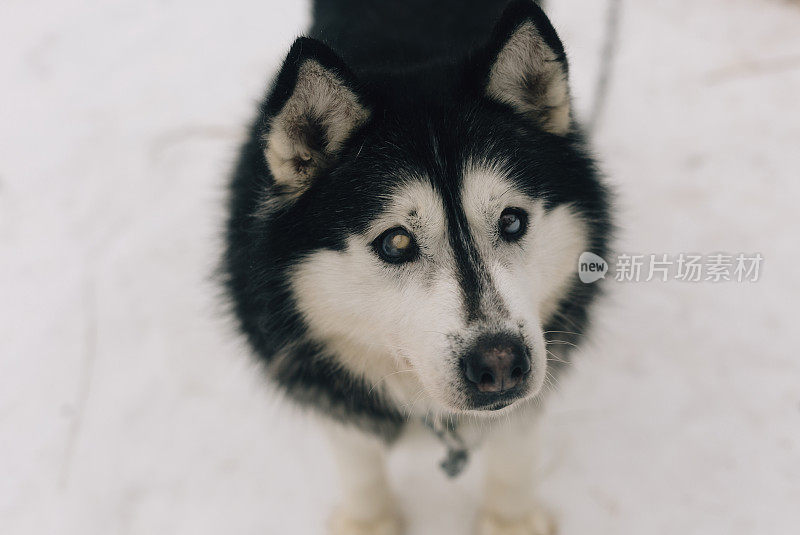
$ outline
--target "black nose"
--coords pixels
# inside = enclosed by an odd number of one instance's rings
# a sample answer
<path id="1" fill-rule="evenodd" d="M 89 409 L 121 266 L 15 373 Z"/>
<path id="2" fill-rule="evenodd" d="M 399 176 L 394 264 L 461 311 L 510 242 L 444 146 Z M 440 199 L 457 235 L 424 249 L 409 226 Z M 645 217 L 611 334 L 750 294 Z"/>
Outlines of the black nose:
<path id="1" fill-rule="evenodd" d="M 468 381 L 476 386 L 481 393 L 502 393 L 519 385 L 531 369 L 530 357 L 520 337 L 509 334 L 493 334 L 480 337 L 463 359 L 464 373 Z"/>

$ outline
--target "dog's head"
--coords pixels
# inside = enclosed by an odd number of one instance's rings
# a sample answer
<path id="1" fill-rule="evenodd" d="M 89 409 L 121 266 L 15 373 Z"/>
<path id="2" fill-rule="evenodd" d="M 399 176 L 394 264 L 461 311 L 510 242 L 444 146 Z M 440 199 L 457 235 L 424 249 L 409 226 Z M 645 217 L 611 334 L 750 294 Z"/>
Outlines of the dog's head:
<path id="1" fill-rule="evenodd" d="M 537 394 L 545 382 L 547 363 L 544 326 L 574 285 L 578 255 L 592 247 L 593 210 L 604 201 L 589 158 L 583 152 L 571 116 L 566 60 L 561 42 L 543 12 L 532 2 L 519 2 L 504 14 L 488 44 L 460 63 L 431 65 L 423 74 L 353 73 L 341 58 L 320 42 L 301 37 L 292 47 L 266 106 L 263 127 L 264 157 L 274 181 L 255 215 L 264 220 L 273 251 L 281 251 L 289 294 L 310 338 L 325 346 L 350 369 L 374 383 L 394 370 L 416 376 L 422 392 L 444 411 L 496 410 Z"/>

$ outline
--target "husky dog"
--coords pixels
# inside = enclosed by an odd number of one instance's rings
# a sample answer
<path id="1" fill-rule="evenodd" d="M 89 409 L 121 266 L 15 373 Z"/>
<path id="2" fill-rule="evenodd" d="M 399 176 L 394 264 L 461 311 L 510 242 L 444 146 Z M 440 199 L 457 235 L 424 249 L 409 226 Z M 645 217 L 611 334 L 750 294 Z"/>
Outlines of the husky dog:
<path id="1" fill-rule="evenodd" d="M 384 452 L 408 423 L 429 420 L 440 435 L 481 428 L 487 457 L 486 495 L 476 521 L 480 534 L 545 534 L 554 528 L 532 499 L 533 431 L 546 377 L 556 374 L 587 325 L 588 309 L 598 289 L 578 281 L 577 262 L 582 251 L 605 255 L 610 225 L 607 194 L 572 115 L 567 62 L 561 41 L 543 11 L 532 0 L 467 2 L 460 0 L 316 0 L 310 37 L 296 39 L 250 130 L 233 177 L 224 267 L 228 292 L 242 330 L 270 376 L 291 399 L 324 417 L 341 473 L 344 500 L 329 522 L 333 534 L 397 534 L 402 524 L 385 475 Z"/>

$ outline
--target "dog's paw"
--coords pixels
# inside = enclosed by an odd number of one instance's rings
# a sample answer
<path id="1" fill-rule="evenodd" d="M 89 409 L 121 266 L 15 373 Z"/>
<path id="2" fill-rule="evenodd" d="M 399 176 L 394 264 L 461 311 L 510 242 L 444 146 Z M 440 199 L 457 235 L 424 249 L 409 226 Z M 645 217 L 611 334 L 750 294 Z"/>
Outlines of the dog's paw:
<path id="1" fill-rule="evenodd" d="M 479 516 L 477 528 L 477 535 L 555 535 L 557 532 L 556 524 L 551 514 L 545 510 L 540 508 L 535 508 L 527 514 L 518 518 L 507 518 L 488 512 L 484 512 Z"/>
<path id="2" fill-rule="evenodd" d="M 401 535 L 403 532 L 403 523 L 399 514 L 395 513 L 388 513 L 375 519 L 365 520 L 356 518 L 341 510 L 337 510 L 330 518 L 328 526 L 328 531 L 329 535 Z"/>

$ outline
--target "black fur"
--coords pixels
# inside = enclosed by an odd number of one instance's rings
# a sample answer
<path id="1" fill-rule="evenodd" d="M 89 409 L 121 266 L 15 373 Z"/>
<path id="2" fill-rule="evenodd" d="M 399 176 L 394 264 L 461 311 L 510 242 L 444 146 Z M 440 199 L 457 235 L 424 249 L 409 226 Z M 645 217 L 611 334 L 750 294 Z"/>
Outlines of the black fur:
<path id="1" fill-rule="evenodd" d="M 382 194 L 390 190 L 398 170 L 405 169 L 427 177 L 446 202 L 452 246 L 460 264 L 462 288 L 471 314 L 480 315 L 480 296 L 476 294 L 483 268 L 477 265 L 459 203 L 460 176 L 455 170 L 467 157 L 509 161 L 511 178 L 529 195 L 545 200 L 549 207 L 572 203 L 589 223 L 591 251 L 605 256 L 610 226 L 607 195 L 577 126 L 566 137 L 547 133 L 506 105 L 490 100 L 483 92 L 490 65 L 505 41 L 523 20 L 532 20 L 566 67 L 566 60 L 560 40 L 540 9 L 528 1 L 513 2 L 500 19 L 505 1 L 465 2 L 461 0 L 318 0 L 313 7 L 314 22 L 307 38 L 297 39 L 252 126 L 232 179 L 224 267 L 228 292 L 243 333 L 286 393 L 295 400 L 388 438 L 395 436 L 405 421 L 399 408 L 391 405 L 381 394 L 340 367 L 323 346 L 309 339 L 287 283 L 287 270 L 306 255 L 321 248 L 341 249 L 348 234 L 362 231 L 382 207 Z M 267 214 L 261 213 L 260 202 L 278 194 L 265 160 L 263 138 L 270 121 L 291 95 L 302 59 L 313 58 L 339 76 L 372 112 L 370 120 L 351 136 L 332 166 L 325 169 L 297 199 Z M 566 331 L 555 338 L 574 343 L 587 326 L 589 305 L 597 293 L 597 286 L 581 284 L 576 275 L 571 290 L 545 331 Z"/>

